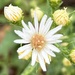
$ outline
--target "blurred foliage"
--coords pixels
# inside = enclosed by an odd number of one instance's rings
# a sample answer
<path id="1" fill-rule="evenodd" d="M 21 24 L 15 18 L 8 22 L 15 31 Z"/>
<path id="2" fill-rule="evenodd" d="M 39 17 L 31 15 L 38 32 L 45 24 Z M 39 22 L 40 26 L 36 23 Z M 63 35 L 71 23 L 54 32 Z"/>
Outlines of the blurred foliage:
<path id="1" fill-rule="evenodd" d="M 5 1 L 7 0 L 0 0 L 0 9 L 4 7 L 4 5 L 8 4 L 10 1 L 10 0 Z"/>
<path id="2" fill-rule="evenodd" d="M 64 64 L 62 62 L 64 57 L 68 58 L 70 60 L 68 55 L 71 51 L 71 50 L 75 49 L 75 14 L 74 12 L 70 18 L 71 18 L 71 23 L 68 25 L 64 27 L 63 28 L 60 32 L 64 35 L 63 41 L 60 45 L 60 47 L 57 45 L 60 49 L 61 51 L 59 54 L 58 53 L 56 58 L 52 58 L 51 64 L 49 65 L 47 65 L 47 72 L 43 72 L 40 68 L 38 68 L 39 65 L 37 64 L 33 67 L 30 66 L 30 60 L 32 59 L 25 61 L 27 60 L 20 60 L 18 59 L 18 55 L 16 51 L 19 46 L 20 45 L 18 45 L 13 42 L 16 38 L 20 38 L 16 35 L 15 36 L 14 29 L 19 29 L 21 28 L 14 25 L 10 24 L 4 16 L 4 7 L 10 5 L 8 4 L 12 4 L 20 7 L 20 9 L 21 7 L 24 13 L 23 14 L 25 18 L 24 19 L 27 24 L 28 21 L 32 21 L 33 23 L 33 19 L 32 19 L 30 14 L 31 14 L 30 12 L 31 8 L 34 8 L 38 6 L 44 14 L 48 14 L 46 15 L 51 16 L 50 14 L 52 10 L 52 9 L 48 2 L 47 1 L 49 0 L 0 0 L 0 31 L 0 37 L 1 37 L 3 33 L 1 33 L 2 32 L 3 32 L 5 33 L 4 34 L 3 39 L 0 38 L 1 42 L 0 40 L 0 75 L 75 75 L 75 67 L 74 62 L 72 66 L 67 66 L 69 67 L 64 66 Z M 69 13 L 73 11 L 74 9 L 75 11 L 75 8 L 70 6 L 69 8 L 68 6 L 68 11 Z M 6 29 L 2 30 L 5 26 L 9 28 L 10 29 L 6 31 L 4 30 Z M 66 46 L 62 45 L 64 42 L 65 44 L 65 42 L 69 44 Z"/>

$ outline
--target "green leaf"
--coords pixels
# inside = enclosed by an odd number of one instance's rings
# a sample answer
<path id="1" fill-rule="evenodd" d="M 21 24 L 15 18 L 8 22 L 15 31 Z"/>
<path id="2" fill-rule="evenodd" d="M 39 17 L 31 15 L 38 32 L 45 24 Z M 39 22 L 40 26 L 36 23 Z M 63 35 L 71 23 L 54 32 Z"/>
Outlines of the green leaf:
<path id="1" fill-rule="evenodd" d="M 5 5 L 11 1 L 9 0 L 0 0 L 0 9 L 4 7 L 4 5 Z"/>
<path id="2" fill-rule="evenodd" d="M 8 32 L 7 33 L 4 39 L 0 45 L 0 54 L 1 54 L 6 58 L 8 54 L 9 50 L 13 49 L 16 45 L 13 41 L 17 38 L 17 37 L 13 30 L 11 30 Z"/>
<path id="3" fill-rule="evenodd" d="M 2 67 L 2 71 L 1 69 L 0 75 L 8 75 L 8 68 L 6 64 L 2 62 L 0 62 L 0 66 Z"/>

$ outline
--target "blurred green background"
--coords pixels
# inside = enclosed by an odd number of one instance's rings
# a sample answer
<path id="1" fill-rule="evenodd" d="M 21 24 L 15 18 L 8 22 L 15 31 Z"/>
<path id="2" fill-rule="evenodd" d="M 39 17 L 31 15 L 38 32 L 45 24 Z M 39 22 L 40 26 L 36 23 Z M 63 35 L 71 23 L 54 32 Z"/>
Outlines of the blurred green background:
<path id="1" fill-rule="evenodd" d="M 11 24 L 9 22 L 4 16 L 4 7 L 9 5 L 10 4 L 17 6 L 19 6 L 23 11 L 24 19 L 27 24 L 28 21 L 32 21 L 31 14 L 31 9 L 37 7 L 37 6 L 40 7 L 41 11 L 45 14 L 47 14 L 47 13 L 49 14 L 47 10 L 46 7 L 47 9 L 47 1 L 45 0 L 0 0 L 0 75 L 21 75 L 22 72 L 26 69 L 27 69 L 30 63 L 31 58 L 30 60 L 19 60 L 18 58 L 17 49 L 20 45 L 15 44 L 13 41 L 17 38 L 19 37 L 14 33 L 14 29 L 20 29 L 20 27 L 18 27 L 14 25 L 14 26 Z M 51 64 L 49 65 L 47 65 L 47 72 L 43 72 L 40 68 L 39 66 L 39 70 L 37 66 L 35 69 L 31 70 L 29 74 L 26 75 L 75 75 L 75 65 L 69 65 L 67 66 L 63 64 L 63 60 L 64 56 L 67 57 L 67 56 L 60 52 L 59 55 L 58 53 L 56 58 L 52 58 Z M 73 41 L 75 41 L 75 15 L 74 13 L 71 18 L 71 20 L 72 24 L 66 27 L 63 27 L 65 28 L 61 31 L 64 35 L 66 34 L 67 36 L 64 41 L 63 40 L 63 44 L 66 39 L 66 41 L 67 43 Z M 64 7 L 68 7 L 68 11 L 69 13 L 73 11 L 74 9 L 75 11 L 75 0 L 63 0 L 63 3 L 60 8 Z M 65 48 L 65 49 L 70 50 L 72 50 L 74 48 L 75 50 L 74 44 L 75 46 L 75 42 L 73 44 L 73 42 L 66 47 Z M 67 27 L 68 29 L 64 31 L 64 29 L 66 29 Z M 28 71 L 26 70 L 28 72 L 29 72 L 30 68 Z"/>

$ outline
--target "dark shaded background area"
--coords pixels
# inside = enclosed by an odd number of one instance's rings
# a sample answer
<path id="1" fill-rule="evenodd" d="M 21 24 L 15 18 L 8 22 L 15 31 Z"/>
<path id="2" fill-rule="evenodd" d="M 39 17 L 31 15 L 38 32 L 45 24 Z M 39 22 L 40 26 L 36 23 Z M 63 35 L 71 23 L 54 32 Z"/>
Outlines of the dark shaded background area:
<path id="1" fill-rule="evenodd" d="M 70 6 L 74 7 L 75 5 L 75 0 L 62 0 L 63 2 L 64 3 L 60 6 Z M 1 8 L 0 9 L 0 14 L 3 14 L 4 7 L 3 7 Z M 10 4 L 11 3 L 13 2 L 10 0 L 10 3 L 5 4 L 5 6 Z"/>
<path id="2" fill-rule="evenodd" d="M 74 8 L 75 4 L 75 0 L 62 0 L 63 2 L 62 6 L 73 6 Z"/>

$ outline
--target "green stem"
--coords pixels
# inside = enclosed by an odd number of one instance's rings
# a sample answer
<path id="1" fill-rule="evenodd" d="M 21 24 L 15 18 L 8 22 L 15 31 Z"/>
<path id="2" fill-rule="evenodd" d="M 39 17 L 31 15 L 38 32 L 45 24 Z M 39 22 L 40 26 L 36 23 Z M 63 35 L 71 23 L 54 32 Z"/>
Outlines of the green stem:
<path id="1" fill-rule="evenodd" d="M 34 71 L 37 71 L 36 68 L 38 69 L 38 63 L 37 63 L 33 66 L 31 66 L 31 62 L 27 67 L 26 69 L 25 67 L 25 69 L 21 75 L 32 75 L 30 74 Z"/>

